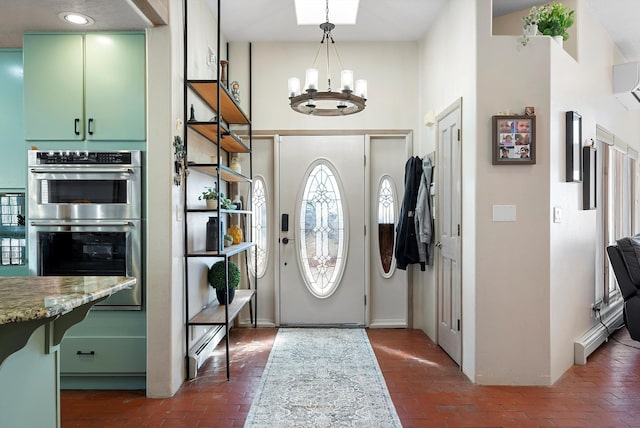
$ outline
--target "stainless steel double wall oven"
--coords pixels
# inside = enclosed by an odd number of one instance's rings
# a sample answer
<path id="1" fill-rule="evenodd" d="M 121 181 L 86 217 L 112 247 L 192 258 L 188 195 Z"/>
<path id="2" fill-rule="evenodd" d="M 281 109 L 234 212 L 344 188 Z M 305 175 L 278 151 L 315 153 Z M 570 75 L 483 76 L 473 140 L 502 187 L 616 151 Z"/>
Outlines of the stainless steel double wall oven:
<path id="1" fill-rule="evenodd" d="M 29 265 L 31 274 L 46 276 L 70 275 L 97 276 L 111 275 L 120 276 L 135 276 L 138 280 L 135 288 L 120 291 L 94 307 L 98 309 L 141 310 L 142 305 L 142 271 L 141 232 L 142 202 L 141 194 L 142 182 L 141 151 L 46 151 L 30 150 L 28 154 L 28 213 Z"/>

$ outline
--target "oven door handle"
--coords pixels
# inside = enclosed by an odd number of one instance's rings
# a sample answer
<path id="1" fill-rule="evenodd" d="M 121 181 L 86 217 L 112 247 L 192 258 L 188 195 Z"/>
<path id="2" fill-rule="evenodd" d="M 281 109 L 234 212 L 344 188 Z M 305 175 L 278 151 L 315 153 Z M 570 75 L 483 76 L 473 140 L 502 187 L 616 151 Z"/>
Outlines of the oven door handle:
<path id="1" fill-rule="evenodd" d="M 130 168 L 116 168 L 94 169 L 87 169 L 68 167 L 65 166 L 58 169 L 47 169 L 31 168 L 30 172 L 34 174 L 44 174 L 67 173 L 122 173 L 133 174 L 135 173 L 134 169 Z"/>
<path id="2" fill-rule="evenodd" d="M 47 221 L 35 221 L 31 221 L 31 225 L 36 227 L 41 226 L 60 226 L 83 227 L 132 227 L 135 225 L 131 222 L 125 221 L 111 221 L 99 220 L 79 223 L 81 222 Z"/>

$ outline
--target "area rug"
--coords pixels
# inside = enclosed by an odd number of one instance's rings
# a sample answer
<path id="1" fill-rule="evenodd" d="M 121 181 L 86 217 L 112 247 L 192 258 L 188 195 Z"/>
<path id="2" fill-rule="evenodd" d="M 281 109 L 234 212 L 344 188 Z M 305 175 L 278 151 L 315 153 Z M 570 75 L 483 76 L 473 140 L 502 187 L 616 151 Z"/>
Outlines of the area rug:
<path id="1" fill-rule="evenodd" d="M 366 333 L 363 329 L 309 328 L 288 328 L 279 330 L 262 377 L 258 392 L 254 398 L 244 428 L 338 428 L 343 427 L 374 428 L 394 428 L 402 426 L 396 412 Z"/>

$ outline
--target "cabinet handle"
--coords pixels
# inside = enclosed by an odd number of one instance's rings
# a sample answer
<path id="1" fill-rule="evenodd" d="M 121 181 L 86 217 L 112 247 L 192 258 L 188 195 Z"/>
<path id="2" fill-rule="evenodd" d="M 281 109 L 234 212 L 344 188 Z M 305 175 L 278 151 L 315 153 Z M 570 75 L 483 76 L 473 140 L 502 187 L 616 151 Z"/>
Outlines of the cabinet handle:
<path id="1" fill-rule="evenodd" d="M 95 351 L 85 352 L 79 350 L 75 353 L 78 355 L 95 355 Z"/>
<path id="2" fill-rule="evenodd" d="M 80 121 L 80 119 L 79 118 L 75 118 L 74 123 L 74 129 L 75 135 L 80 135 L 79 127 Z"/>
<path id="3" fill-rule="evenodd" d="M 89 118 L 88 123 L 88 131 L 89 135 L 93 135 L 94 133 L 93 128 L 92 124 L 93 125 L 94 120 L 93 118 Z"/>

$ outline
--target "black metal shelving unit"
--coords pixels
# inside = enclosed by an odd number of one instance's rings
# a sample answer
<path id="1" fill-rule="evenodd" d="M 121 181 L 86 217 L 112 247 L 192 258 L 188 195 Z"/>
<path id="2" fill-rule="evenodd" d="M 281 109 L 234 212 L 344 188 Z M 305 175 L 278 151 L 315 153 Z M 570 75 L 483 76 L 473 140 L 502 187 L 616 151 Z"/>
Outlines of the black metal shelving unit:
<path id="1" fill-rule="evenodd" d="M 184 7 L 184 99 L 184 122 L 186 126 L 184 138 L 185 157 L 188 161 L 189 133 L 191 129 L 216 146 L 218 163 L 196 163 L 187 161 L 186 168 L 211 176 L 216 181 L 216 189 L 221 190 L 221 182 L 232 183 L 248 183 L 247 207 L 243 210 L 229 210 L 221 208 L 220 203 L 216 209 L 189 208 L 188 191 L 189 183 L 188 174 L 185 174 L 183 187 L 184 195 L 184 245 L 185 267 L 185 348 L 188 355 L 190 342 L 189 329 L 196 326 L 218 326 L 217 332 L 224 327 L 226 351 L 226 368 L 227 380 L 230 380 L 229 333 L 230 325 L 245 306 L 249 305 L 251 321 L 257 328 L 257 278 L 253 279 L 253 287 L 249 284 L 248 288 L 236 290 L 234 299 L 231 304 L 221 305 L 214 299 L 193 315 L 189 304 L 189 288 L 203 284 L 190 284 L 189 271 L 189 261 L 198 258 L 221 258 L 225 264 L 228 297 L 228 265 L 230 257 L 244 253 L 248 260 L 250 249 L 255 246 L 251 234 L 251 214 L 250 205 L 252 190 L 253 164 L 252 157 L 252 133 L 251 122 L 220 79 L 220 67 L 216 66 L 216 79 L 208 80 L 188 80 L 188 1 L 184 0 Z M 207 251 L 203 249 L 191 249 L 189 243 L 190 213 L 208 213 L 219 218 L 223 215 L 238 215 L 250 220 L 244 234 L 244 242 L 215 251 Z M 194 94 L 218 116 L 214 120 L 206 122 L 189 120 L 188 93 Z M 241 174 L 220 163 L 222 153 L 226 153 L 228 162 L 230 154 L 244 153 L 249 155 L 249 176 Z M 217 0 L 217 56 L 221 51 L 221 0 Z M 231 125 L 248 125 L 248 144 L 231 130 Z M 252 261 L 257 268 L 257 253 Z M 219 230 L 219 240 L 224 234 L 225 230 Z M 186 363 L 188 374 L 188 356 Z M 251 100 L 249 109 L 251 113 Z"/>

